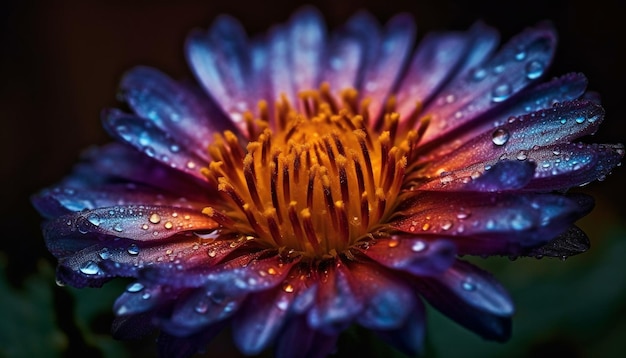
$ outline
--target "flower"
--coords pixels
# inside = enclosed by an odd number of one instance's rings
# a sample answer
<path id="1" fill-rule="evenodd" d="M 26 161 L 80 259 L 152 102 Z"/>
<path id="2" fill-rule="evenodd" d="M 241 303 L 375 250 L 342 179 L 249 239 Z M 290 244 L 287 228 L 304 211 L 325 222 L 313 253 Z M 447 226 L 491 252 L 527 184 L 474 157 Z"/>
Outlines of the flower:
<path id="1" fill-rule="evenodd" d="M 237 347 L 249 356 L 273 347 L 277 357 L 324 356 L 331 352 L 340 333 L 353 324 L 362 325 L 407 354 L 419 354 L 424 343 L 424 300 L 485 339 L 508 340 L 514 306 L 504 288 L 488 273 L 462 259 L 461 255 L 568 256 L 587 250 L 588 240 L 574 222 L 592 210 L 592 198 L 567 190 L 603 178 L 622 160 L 623 145 L 589 144 L 577 140 L 596 131 L 604 116 L 597 94 L 586 92 L 587 80 L 582 74 L 572 73 L 540 83 L 554 55 L 556 35 L 548 22 L 526 29 L 499 48 L 498 32 L 479 22 L 465 32 L 427 34 L 414 50 L 414 20 L 402 13 L 382 27 L 366 12 L 357 13 L 342 27 L 327 35 L 321 15 L 307 6 L 262 38 L 248 39 L 239 22 L 227 16 L 218 18 L 208 32 L 192 31 L 186 44 L 186 55 L 201 88 L 172 79 L 153 68 L 134 67 L 122 79 L 120 96 L 130 110 L 108 109 L 103 112 L 103 127 L 120 142 L 89 150 L 71 175 L 60 183 L 33 196 L 33 204 L 46 219 L 42 230 L 49 250 L 58 260 L 57 281 L 78 287 L 99 286 L 118 276 L 135 279 L 115 303 L 115 336 L 128 339 L 158 328 L 160 352 L 165 356 L 190 356 L 229 324 Z"/>

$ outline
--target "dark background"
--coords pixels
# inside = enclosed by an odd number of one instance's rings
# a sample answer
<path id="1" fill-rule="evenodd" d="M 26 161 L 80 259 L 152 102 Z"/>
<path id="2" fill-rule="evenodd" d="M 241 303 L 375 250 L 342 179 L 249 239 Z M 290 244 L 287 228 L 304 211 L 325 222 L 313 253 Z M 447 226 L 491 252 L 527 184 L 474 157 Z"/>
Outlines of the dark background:
<path id="1" fill-rule="evenodd" d="M 110 141 L 100 125 L 99 112 L 104 107 L 116 106 L 115 93 L 122 72 L 138 64 L 156 67 L 176 78 L 191 77 L 182 53 L 184 37 L 193 27 L 208 27 L 216 14 L 227 13 L 241 20 L 250 34 L 261 32 L 276 22 L 284 22 L 301 3 L 297 1 L 128 1 L 114 0 L 80 1 L 65 0 L 52 2 L 4 1 L 0 7 L 0 134 L 1 176 L 0 305 L 0 357 L 53 357 L 76 353 L 93 356 L 149 356 L 154 354 L 152 338 L 139 342 L 120 342 L 110 339 L 111 303 L 124 286 L 115 282 L 100 290 L 63 288 L 54 285 L 54 259 L 47 253 L 39 229 L 41 220 L 28 201 L 31 194 L 66 175 L 83 148 Z M 579 190 L 596 196 L 597 205 L 593 213 L 578 223 L 592 238 L 592 251 L 564 261 L 547 259 L 479 260 L 480 265 L 491 268 L 511 291 L 517 306 L 513 339 L 506 345 L 484 342 L 430 311 L 426 354 L 430 357 L 465 356 L 552 356 L 557 353 L 575 357 L 615 357 L 626 339 L 626 276 L 625 169 L 619 167 L 602 183 L 595 182 Z M 326 1 L 311 2 L 322 11 L 330 28 L 339 25 L 358 9 L 368 9 L 383 22 L 400 10 L 413 14 L 418 24 L 418 38 L 430 30 L 466 29 L 478 18 L 499 29 L 504 40 L 536 22 L 548 19 L 554 22 L 561 39 L 548 77 L 580 70 L 589 77 L 589 88 L 601 93 L 607 116 L 593 142 L 626 142 L 624 126 L 626 41 L 622 34 L 626 9 L 622 1 L 451 1 Z M 341 339 L 337 355 L 359 354 L 363 356 L 393 354 L 364 333 L 351 331 Z M 209 350 L 220 356 L 235 356 L 227 331 Z"/>

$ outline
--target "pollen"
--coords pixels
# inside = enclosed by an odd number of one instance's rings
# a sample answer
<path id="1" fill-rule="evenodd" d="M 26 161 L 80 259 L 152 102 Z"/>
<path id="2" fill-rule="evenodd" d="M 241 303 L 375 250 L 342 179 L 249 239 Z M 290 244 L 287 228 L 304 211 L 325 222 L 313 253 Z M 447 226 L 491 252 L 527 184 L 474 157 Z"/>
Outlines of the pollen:
<path id="1" fill-rule="evenodd" d="M 218 134 L 209 149 L 213 162 L 201 171 L 219 190 L 223 198 L 220 204 L 204 209 L 203 213 L 220 223 L 220 230 L 253 237 L 262 244 L 273 247 L 295 250 L 306 256 L 318 258 L 342 252 L 381 229 L 389 218 L 403 185 L 407 166 L 423 128 L 406 132 L 400 137 L 398 113 L 393 112 L 395 101 L 390 99 L 382 116 L 371 123 L 367 98 L 358 102 L 358 92 L 352 88 L 342 91 L 338 97 L 333 96 L 328 85 L 324 83 L 319 89 L 300 92 L 297 104 L 292 104 L 283 96 L 271 108 L 266 101 L 259 102 L 257 116 L 249 112 L 244 114 L 249 142 L 242 144 L 235 134 L 229 131 Z"/>

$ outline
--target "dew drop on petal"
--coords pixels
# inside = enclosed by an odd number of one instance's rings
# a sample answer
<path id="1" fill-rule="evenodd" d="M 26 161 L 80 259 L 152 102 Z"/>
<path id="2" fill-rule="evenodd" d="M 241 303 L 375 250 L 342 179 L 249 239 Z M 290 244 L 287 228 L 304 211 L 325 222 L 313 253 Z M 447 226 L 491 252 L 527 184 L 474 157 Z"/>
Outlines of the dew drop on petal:
<path id="1" fill-rule="evenodd" d="M 156 213 L 154 213 L 149 217 L 149 221 L 154 224 L 158 224 L 161 220 L 160 216 Z"/>
<path id="2" fill-rule="evenodd" d="M 500 128 L 496 130 L 495 130 L 492 135 L 492 141 L 495 145 L 500 146 L 506 144 L 510 137 L 510 135 L 508 131 L 504 129 Z"/>
<path id="3" fill-rule="evenodd" d="M 283 291 L 287 292 L 288 293 L 292 293 L 294 291 L 294 287 L 291 284 L 287 283 L 283 286 Z"/>
<path id="4" fill-rule="evenodd" d="M 501 102 L 505 100 L 511 95 L 512 91 L 511 87 L 508 83 L 504 83 L 495 86 L 492 92 L 492 101 L 495 102 Z"/>
<path id="5" fill-rule="evenodd" d="M 90 260 L 90 261 L 85 262 L 79 269 L 83 274 L 90 275 L 94 275 L 99 274 L 100 270 L 97 264 L 94 262 Z"/>
<path id="6" fill-rule="evenodd" d="M 194 308 L 194 311 L 199 314 L 205 314 L 208 310 L 208 304 L 206 301 L 202 300 L 203 301 L 199 301 Z"/>
<path id="7" fill-rule="evenodd" d="M 533 60 L 533 61 L 528 62 L 525 67 L 525 71 L 526 75 L 527 78 L 532 80 L 538 78 L 543 74 L 545 67 L 542 62 L 541 62 L 537 60 Z"/>
<path id="8" fill-rule="evenodd" d="M 165 228 L 169 230 L 173 228 L 173 226 L 172 222 L 169 222 L 169 221 L 165 223 L 164 226 Z"/>
<path id="9" fill-rule="evenodd" d="M 487 71 L 483 68 L 475 68 L 471 73 L 471 79 L 477 82 L 483 80 L 487 75 Z"/>
<path id="10" fill-rule="evenodd" d="M 453 223 L 450 221 L 446 221 L 441 225 L 441 229 L 445 231 L 449 230 L 451 227 L 452 229 Z"/>
<path id="11" fill-rule="evenodd" d="M 100 216 L 96 213 L 91 213 L 87 218 L 88 221 L 95 226 L 99 226 L 101 222 L 101 220 Z"/>
<path id="12" fill-rule="evenodd" d="M 111 254 L 108 248 L 102 248 L 98 254 L 101 259 L 106 260 L 110 258 Z"/>
<path id="13" fill-rule="evenodd" d="M 517 154 L 515 158 L 521 161 L 528 159 L 527 158 L 527 151 L 523 150 L 520 150 Z"/>
<path id="14" fill-rule="evenodd" d="M 133 283 L 131 283 L 131 284 L 127 286 L 126 291 L 130 293 L 136 293 L 141 291 L 144 287 L 141 283 L 137 282 Z"/>
<path id="15" fill-rule="evenodd" d="M 468 291 L 474 291 L 477 289 L 477 285 L 476 284 L 472 279 L 468 277 L 461 282 L 461 286 L 463 290 Z"/>
<path id="16" fill-rule="evenodd" d="M 138 255 L 140 250 L 138 246 L 136 244 L 132 244 L 127 248 L 127 252 L 131 255 Z"/>
<path id="17" fill-rule="evenodd" d="M 427 245 L 426 244 L 425 242 L 421 241 L 417 241 L 412 245 L 411 250 L 414 252 L 419 252 L 425 250 Z"/>
<path id="18" fill-rule="evenodd" d="M 140 227 L 144 230 L 148 230 L 149 226 L 146 224 L 144 224 Z"/>
<path id="19" fill-rule="evenodd" d="M 585 120 L 585 118 L 583 117 L 579 117 L 575 119 L 575 122 L 579 124 L 582 124 Z"/>

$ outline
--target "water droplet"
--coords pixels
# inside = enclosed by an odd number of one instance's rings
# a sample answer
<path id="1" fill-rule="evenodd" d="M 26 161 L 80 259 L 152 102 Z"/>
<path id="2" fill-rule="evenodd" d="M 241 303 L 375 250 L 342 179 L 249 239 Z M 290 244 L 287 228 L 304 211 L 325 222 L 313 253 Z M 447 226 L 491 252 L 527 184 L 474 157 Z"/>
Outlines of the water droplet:
<path id="1" fill-rule="evenodd" d="M 110 258 L 111 254 L 108 248 L 104 248 L 100 250 L 99 254 L 98 254 L 101 259 L 106 260 Z"/>
<path id="2" fill-rule="evenodd" d="M 154 213 L 149 217 L 149 221 L 153 224 L 158 224 L 161 220 L 160 216 L 156 213 Z"/>
<path id="3" fill-rule="evenodd" d="M 411 248 L 412 251 L 417 252 L 423 251 L 426 247 L 427 246 L 425 242 L 421 241 L 415 241 Z"/>
<path id="4" fill-rule="evenodd" d="M 215 249 L 212 249 L 208 250 L 208 256 L 212 258 L 216 257 L 217 253 L 217 250 Z"/>
<path id="5" fill-rule="evenodd" d="M 388 244 L 388 247 L 393 248 L 397 247 L 399 245 L 399 241 L 396 239 L 391 239 Z"/>
<path id="6" fill-rule="evenodd" d="M 206 301 L 202 300 L 198 302 L 194 308 L 194 311 L 199 314 L 205 314 L 208 310 L 208 304 Z"/>
<path id="7" fill-rule="evenodd" d="M 452 229 L 453 223 L 450 221 L 445 221 L 441 226 L 442 230 L 446 231 L 450 229 L 451 227 Z"/>
<path id="8" fill-rule="evenodd" d="M 579 124 L 583 123 L 585 120 L 585 118 L 583 117 L 579 117 L 575 119 L 575 122 Z"/>
<path id="9" fill-rule="evenodd" d="M 172 144 L 169 149 L 170 149 L 171 152 L 175 153 L 179 152 L 180 148 L 178 145 L 174 144 Z"/>
<path id="10" fill-rule="evenodd" d="M 524 60 L 525 59 L 527 55 L 526 51 L 522 48 L 519 48 L 515 55 L 515 60 L 520 61 Z"/>
<path id="11" fill-rule="evenodd" d="M 117 232 L 123 232 L 123 228 L 120 223 L 116 223 L 113 227 L 112 229 Z"/>
<path id="12" fill-rule="evenodd" d="M 294 287 L 291 284 L 287 283 L 283 286 L 283 290 L 288 293 L 292 293 L 294 291 Z"/>
<path id="13" fill-rule="evenodd" d="M 462 211 L 464 212 L 460 212 L 457 214 L 457 218 L 462 220 L 463 219 L 469 218 L 470 214 L 469 212 Z"/>
<path id="14" fill-rule="evenodd" d="M 100 216 L 96 213 L 91 213 L 87 218 L 88 221 L 95 226 L 99 226 L 101 222 L 101 220 Z"/>
<path id="15" fill-rule="evenodd" d="M 197 166 L 196 165 L 193 161 L 189 161 L 186 163 L 186 167 L 189 169 L 193 169 Z"/>
<path id="16" fill-rule="evenodd" d="M 471 74 L 473 80 L 478 82 L 479 81 L 483 80 L 487 75 L 487 71 L 483 68 L 477 68 L 473 70 L 472 70 Z"/>
<path id="17" fill-rule="evenodd" d="M 284 311 L 288 309 L 289 303 L 288 299 L 284 298 L 281 299 L 280 299 L 276 302 L 276 306 L 281 310 Z"/>
<path id="18" fill-rule="evenodd" d="M 131 255 L 138 255 L 140 251 L 139 247 L 135 244 L 131 244 L 127 249 L 127 252 Z"/>
<path id="19" fill-rule="evenodd" d="M 275 275 L 277 274 L 277 270 L 275 268 L 271 267 L 267 270 L 267 273 L 271 275 Z"/>
<path id="20" fill-rule="evenodd" d="M 538 78 L 543 74 L 545 67 L 542 62 L 541 62 L 537 60 L 533 60 L 533 61 L 528 62 L 525 67 L 526 77 L 529 79 L 534 79 Z"/>
<path id="21" fill-rule="evenodd" d="M 505 83 L 495 86 L 492 92 L 492 101 L 495 102 L 501 102 L 505 100 L 511 95 L 512 91 L 511 86 L 506 83 Z"/>
<path id="22" fill-rule="evenodd" d="M 528 159 L 527 158 L 527 151 L 521 150 L 517 153 L 516 158 L 521 161 Z"/>
<path id="23" fill-rule="evenodd" d="M 470 278 L 466 278 L 461 284 L 461 286 L 463 290 L 471 292 L 471 291 L 475 291 L 477 287 L 477 284 Z"/>
<path id="24" fill-rule="evenodd" d="M 130 293 L 135 293 L 139 292 L 144 289 L 144 285 L 138 282 L 134 282 L 136 283 L 131 283 L 131 284 L 127 286 L 126 291 Z"/>
<path id="25" fill-rule="evenodd" d="M 146 300 L 150 298 L 151 296 L 152 295 L 148 292 L 146 292 L 142 295 L 142 299 Z"/>
<path id="26" fill-rule="evenodd" d="M 144 224 L 140 227 L 144 230 L 148 230 L 149 226 L 146 224 Z"/>
<path id="27" fill-rule="evenodd" d="M 173 228 L 173 226 L 172 222 L 169 222 L 169 221 L 165 223 L 164 226 L 167 230 L 168 228 L 168 230 Z"/>
<path id="28" fill-rule="evenodd" d="M 492 141 L 495 145 L 500 146 L 504 145 L 509 140 L 510 136 L 509 132 L 504 129 L 500 128 L 496 130 L 495 130 L 492 135 Z"/>
<path id="29" fill-rule="evenodd" d="M 445 97 L 445 101 L 448 105 L 449 104 L 453 103 L 456 99 L 456 98 L 454 94 L 450 94 Z"/>
<path id="30" fill-rule="evenodd" d="M 90 260 L 90 261 L 85 262 L 79 269 L 83 274 L 90 275 L 95 275 L 99 273 L 100 269 L 96 263 Z"/>

